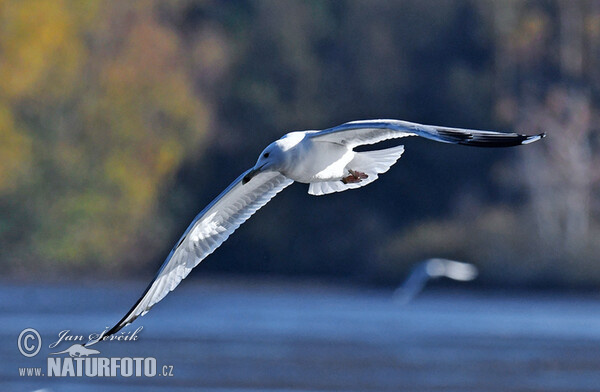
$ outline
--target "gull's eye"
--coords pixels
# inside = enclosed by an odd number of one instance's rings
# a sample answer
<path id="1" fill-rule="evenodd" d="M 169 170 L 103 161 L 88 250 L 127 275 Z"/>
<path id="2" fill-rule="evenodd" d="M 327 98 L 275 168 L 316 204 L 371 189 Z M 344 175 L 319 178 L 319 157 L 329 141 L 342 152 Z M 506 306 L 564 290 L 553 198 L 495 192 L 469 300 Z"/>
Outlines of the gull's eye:
<path id="1" fill-rule="evenodd" d="M 268 158 L 269 157 L 269 153 L 267 152 L 263 154 L 264 159 L 265 158 Z"/>

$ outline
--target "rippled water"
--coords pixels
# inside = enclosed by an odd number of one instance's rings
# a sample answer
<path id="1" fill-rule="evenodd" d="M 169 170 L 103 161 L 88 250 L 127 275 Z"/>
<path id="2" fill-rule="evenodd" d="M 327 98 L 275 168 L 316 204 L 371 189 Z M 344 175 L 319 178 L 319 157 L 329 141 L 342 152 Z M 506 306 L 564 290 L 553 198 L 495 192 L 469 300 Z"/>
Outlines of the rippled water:
<path id="1" fill-rule="evenodd" d="M 75 335 L 84 335 L 101 330 L 121 317 L 146 286 L 143 282 L 110 282 L 89 284 L 36 286 L 3 284 L 0 288 L 0 391 L 132 391 L 364 391 L 600 391 L 600 296 L 548 295 L 492 293 L 461 291 L 430 291 L 409 305 L 402 306 L 392 300 L 391 292 L 312 284 L 212 280 L 185 282 L 147 315 L 125 329 L 131 331 L 144 326 L 136 342 L 103 342 L 94 346 L 102 357 L 155 357 L 159 372 L 164 365 L 172 366 L 173 377 L 19 377 L 19 367 L 41 367 L 45 373 L 49 353 L 67 348 L 74 342 L 63 342 L 54 349 L 48 347 L 64 329 Z M 19 333 L 28 327 L 37 329 L 43 339 L 40 353 L 31 359 L 21 356 L 16 345 Z"/>

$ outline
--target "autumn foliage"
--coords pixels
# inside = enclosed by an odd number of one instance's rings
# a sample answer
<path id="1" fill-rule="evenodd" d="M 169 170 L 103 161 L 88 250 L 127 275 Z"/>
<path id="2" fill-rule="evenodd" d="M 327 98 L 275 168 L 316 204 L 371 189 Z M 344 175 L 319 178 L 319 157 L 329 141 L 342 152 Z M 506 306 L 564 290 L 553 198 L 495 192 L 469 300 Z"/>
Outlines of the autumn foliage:
<path id="1" fill-rule="evenodd" d="M 600 225 L 599 115 L 600 89 L 600 7 L 598 1 L 483 1 L 479 0 L 349 1 L 192 1 L 0 0 L 0 265 L 9 272 L 23 276 L 70 272 L 85 274 L 125 274 L 137 269 L 152 274 L 195 214 L 254 161 L 262 147 L 290 130 L 326 128 L 346 121 L 369 118 L 394 118 L 451 126 L 549 133 L 545 141 L 522 148 L 486 151 L 407 139 L 403 159 L 377 182 L 360 190 L 316 199 L 307 197 L 305 186 L 291 186 L 241 229 L 201 267 L 205 271 L 323 275 L 394 284 L 422 257 L 458 258 L 479 265 L 482 283 L 530 285 L 586 285 L 600 283 L 599 245 Z"/>

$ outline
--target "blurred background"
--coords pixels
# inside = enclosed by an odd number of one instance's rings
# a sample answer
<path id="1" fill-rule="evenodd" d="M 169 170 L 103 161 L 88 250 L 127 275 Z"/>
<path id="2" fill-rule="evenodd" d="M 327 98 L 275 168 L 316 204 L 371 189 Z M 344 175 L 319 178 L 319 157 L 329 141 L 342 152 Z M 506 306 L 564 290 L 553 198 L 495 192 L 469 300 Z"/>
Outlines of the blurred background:
<path id="1" fill-rule="evenodd" d="M 104 314 L 107 324 L 119 317 L 137 297 L 194 216 L 244 170 L 252 166 L 264 146 L 291 130 L 322 129 L 357 119 L 392 118 L 438 125 L 535 133 L 545 131 L 549 137 L 530 146 L 508 149 L 478 149 L 407 138 L 404 157 L 375 183 L 363 189 L 318 198 L 307 195 L 307 185 L 293 184 L 247 222 L 187 279 L 214 277 L 218 281 L 280 281 L 318 281 L 381 290 L 396 286 L 419 260 L 442 256 L 475 264 L 481 274 L 471 289 L 584 290 L 593 294 L 600 284 L 600 127 L 600 1 L 537 0 L 273 1 L 150 0 L 135 2 L 76 0 L 0 0 L 0 262 L 6 294 L 5 311 L 23 287 L 38 289 L 48 282 L 104 281 L 105 293 L 134 279 L 140 280 L 116 308 Z M 286 283 L 271 293 L 285 296 Z"/>
<path id="2" fill-rule="evenodd" d="M 371 283 L 395 283 L 421 257 L 449 257 L 478 263 L 482 272 L 481 282 L 498 285 L 541 286 L 551 285 L 582 286 L 600 283 L 600 240 L 600 174 L 597 101 L 600 97 L 600 4 L 596 1 L 184 1 L 103 2 L 99 1 L 6 1 L 1 2 L 0 63 L 0 261 L 6 274 L 22 277 L 61 275 L 126 276 L 154 270 L 195 215 L 242 171 L 253 165 L 262 147 L 286 132 L 299 129 L 322 129 L 355 119 L 392 118 L 449 126 L 548 133 L 546 141 L 528 147 L 501 150 L 475 149 L 406 139 L 407 153 L 388 174 L 368 188 L 321 198 L 308 197 L 304 186 L 295 184 L 238 231 L 200 270 L 241 274 L 324 275 Z"/>

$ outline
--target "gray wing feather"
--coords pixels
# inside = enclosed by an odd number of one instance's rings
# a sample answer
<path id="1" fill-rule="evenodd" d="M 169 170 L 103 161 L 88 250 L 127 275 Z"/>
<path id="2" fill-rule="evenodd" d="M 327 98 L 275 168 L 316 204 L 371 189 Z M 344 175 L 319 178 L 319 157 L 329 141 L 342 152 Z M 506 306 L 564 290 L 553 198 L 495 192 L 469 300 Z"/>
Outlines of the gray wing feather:
<path id="1" fill-rule="evenodd" d="M 410 136 L 419 136 L 440 142 L 485 147 L 505 147 L 531 143 L 543 138 L 545 134 L 531 136 L 510 132 L 503 132 L 434 126 L 391 119 L 383 119 L 379 120 L 365 120 L 349 122 L 335 127 L 310 133 L 309 137 L 315 140 L 333 142 L 347 145 L 352 148 L 360 145 L 377 143 L 385 140 Z"/>

